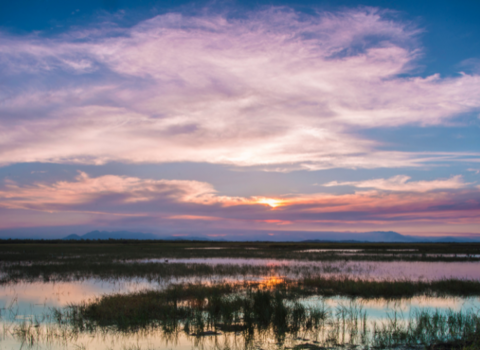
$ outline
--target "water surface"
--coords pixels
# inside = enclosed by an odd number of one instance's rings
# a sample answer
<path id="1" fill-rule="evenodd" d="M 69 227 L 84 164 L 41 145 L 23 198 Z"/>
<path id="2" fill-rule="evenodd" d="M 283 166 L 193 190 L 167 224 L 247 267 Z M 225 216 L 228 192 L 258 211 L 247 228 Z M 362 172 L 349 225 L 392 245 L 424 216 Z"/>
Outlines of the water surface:
<path id="1" fill-rule="evenodd" d="M 184 332 L 182 328 L 172 332 L 166 332 L 160 326 L 131 332 L 119 332 L 111 329 L 77 332 L 72 332 L 68 325 L 57 324 L 51 308 L 60 308 L 111 293 L 125 293 L 144 289 L 161 288 L 158 284 L 137 279 L 118 282 L 108 282 L 91 279 L 85 281 L 53 283 L 49 282 L 24 283 L 0 287 L 0 303 L 2 310 L 0 323 L 1 349 L 16 349 L 25 348 L 48 349 L 173 349 L 177 350 L 190 349 L 271 349 L 286 348 L 305 343 L 320 344 L 331 336 L 332 324 L 326 324 L 322 330 L 287 334 L 280 340 L 273 330 L 267 329 L 263 331 L 256 330 L 247 339 L 245 333 L 235 332 L 227 333 L 221 332 L 214 336 L 197 337 Z M 332 318 L 340 320 L 339 315 L 344 311 L 348 317 L 354 314 L 360 315 L 365 314 L 368 319 L 367 329 L 371 330 L 375 327 L 388 323 L 394 318 L 400 322 L 405 322 L 416 313 L 423 311 L 446 313 L 453 311 L 478 312 L 480 307 L 480 298 L 459 298 L 417 297 L 393 301 L 382 299 L 373 300 L 360 298 L 354 300 L 342 297 L 321 298 L 313 296 L 300 301 L 307 307 L 321 307 L 328 311 Z M 339 333 L 337 341 L 341 343 L 348 342 L 349 333 Z M 22 332 L 27 332 L 31 338 L 26 339 Z"/>
<path id="2" fill-rule="evenodd" d="M 243 258 L 193 258 L 191 259 L 169 259 L 168 263 L 224 265 L 246 265 L 263 266 L 275 268 L 282 274 L 290 278 L 300 277 L 307 274 L 320 274 L 326 277 L 333 277 L 338 276 L 382 280 L 403 279 L 416 281 L 420 280 L 463 279 L 480 280 L 480 262 L 476 261 L 464 262 L 458 262 L 388 261 L 350 261 L 346 260 L 338 261 L 319 261 Z M 164 259 L 143 259 L 135 262 L 152 263 L 165 263 Z"/>

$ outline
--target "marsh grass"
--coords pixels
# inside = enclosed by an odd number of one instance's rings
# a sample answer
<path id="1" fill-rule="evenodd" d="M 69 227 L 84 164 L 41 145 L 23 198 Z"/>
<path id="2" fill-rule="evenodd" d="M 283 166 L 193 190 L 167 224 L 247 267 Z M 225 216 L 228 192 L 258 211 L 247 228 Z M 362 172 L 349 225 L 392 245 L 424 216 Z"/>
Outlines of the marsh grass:
<path id="1" fill-rule="evenodd" d="M 266 279 L 284 281 L 280 284 L 288 284 L 288 289 L 296 289 L 297 293 L 310 295 L 314 294 L 328 296 L 337 295 L 353 297 L 375 298 L 379 297 L 388 298 L 401 298 L 419 295 L 454 296 L 480 296 L 480 281 L 456 279 L 447 279 L 427 281 L 397 280 L 373 280 L 351 277 L 326 277 L 322 275 L 337 274 L 341 276 L 345 269 L 342 265 L 326 263 L 317 266 L 281 265 L 270 266 L 264 265 L 253 265 L 219 264 L 215 265 L 191 263 L 162 263 L 98 264 L 94 263 L 77 266 L 68 266 L 71 264 L 37 264 L 30 266 L 15 264 L 2 267 L 5 273 L 0 279 L 0 284 L 13 284 L 19 282 L 33 282 L 37 281 L 52 282 L 80 281 L 88 279 L 95 279 L 113 281 L 139 278 L 162 285 L 166 285 L 173 280 L 194 280 L 201 281 L 206 284 L 222 281 L 226 279 L 234 280 L 238 283 Z M 361 268 L 354 265 L 348 269 L 357 268 L 361 273 Z M 280 276 L 295 276 L 288 279 Z"/>
<path id="2" fill-rule="evenodd" d="M 273 317 L 283 321 L 288 313 L 295 320 L 294 324 L 303 322 L 306 311 L 302 305 L 298 304 L 298 300 L 305 297 L 322 295 L 320 288 L 326 287 L 330 292 L 334 286 L 340 286 L 333 295 L 341 295 L 353 297 L 352 306 L 356 296 L 367 299 L 372 297 L 372 290 L 376 291 L 373 298 L 394 299 L 402 294 L 390 292 L 407 283 L 403 281 L 397 282 L 350 280 L 346 278 L 326 279 L 320 279 L 296 282 L 287 281 L 273 285 L 268 285 L 259 282 L 225 283 L 209 285 L 201 284 L 188 284 L 172 285 L 163 290 L 148 290 L 126 294 L 118 294 L 106 295 L 84 304 L 72 306 L 72 310 L 86 318 L 106 325 L 113 324 L 123 324 L 124 319 L 133 324 L 141 324 L 164 318 L 181 319 L 185 318 L 194 311 L 207 312 L 211 321 L 228 325 L 237 322 L 241 313 L 245 323 L 254 322 L 269 325 Z M 428 291 L 431 296 L 447 296 L 448 293 L 433 293 L 437 284 L 442 288 L 446 285 L 455 284 L 453 291 L 465 296 L 466 292 L 461 290 L 462 286 L 461 282 L 470 283 L 467 281 L 436 281 L 432 282 L 416 282 L 418 292 Z M 349 311 L 352 319 L 356 320 L 363 317 L 362 312 L 350 306 Z M 316 309 L 311 311 L 319 317 L 324 318 L 327 312 L 323 309 Z M 318 320 L 316 315 L 311 321 L 313 325 L 317 325 Z M 343 315 L 347 308 L 342 308 L 337 311 Z M 275 324 L 280 327 L 285 323 L 279 321 Z M 285 301 L 291 304 L 287 308 Z M 409 296 L 417 294 L 412 292 Z M 381 292 L 383 287 L 386 292 Z M 349 294 L 352 289 L 354 293 Z"/>
<path id="3" fill-rule="evenodd" d="M 114 280 L 123 279 L 142 278 L 152 281 L 164 280 L 174 278 L 197 277 L 224 276 L 262 276 L 281 271 L 289 271 L 294 269 L 282 266 L 274 268 L 266 266 L 220 264 L 216 265 L 188 263 L 88 263 L 81 264 L 71 263 L 56 263 L 40 264 L 4 264 L 2 268 L 4 274 L 0 279 L 0 284 L 16 283 L 22 281 L 32 282 L 35 281 L 53 282 L 82 280 L 93 278 L 104 280 Z"/>
<path id="4" fill-rule="evenodd" d="M 430 312 L 425 311 L 417 312 L 412 316 L 408 322 L 400 322 L 395 315 L 391 316 L 388 321 L 378 326 L 374 322 L 373 329 L 372 346 L 378 348 L 390 348 L 402 345 L 412 346 L 420 344 L 427 348 L 446 349 L 480 349 L 480 318 L 477 314 L 471 313 L 453 312 L 451 310 L 445 314 L 439 313 L 438 311 Z"/>
<path id="5" fill-rule="evenodd" d="M 197 346 L 208 336 L 242 340 L 243 346 L 228 344 L 225 348 L 256 349 L 272 337 L 281 346 L 289 342 L 289 347 L 296 349 L 319 349 L 323 347 L 358 346 L 374 349 L 409 347 L 424 347 L 434 349 L 479 349 L 480 337 L 479 315 L 472 312 L 416 312 L 407 319 L 393 312 L 386 321 L 378 322 L 370 321 L 365 311 L 355 302 L 355 298 L 382 298 L 391 299 L 418 296 L 469 296 L 480 295 L 480 282 L 465 280 L 416 281 L 398 280 L 378 281 L 345 277 L 327 278 L 321 273 L 340 273 L 334 266 L 326 264 L 316 270 L 284 266 L 226 265 L 164 263 L 137 263 L 139 259 L 193 258 L 218 257 L 289 259 L 335 262 L 348 260 L 361 261 L 479 261 L 471 256 L 480 252 L 480 245 L 424 244 L 409 245 L 367 244 L 324 244 L 256 243 L 107 241 L 103 242 L 11 242 L 1 241 L 0 246 L 0 283 L 7 284 L 19 281 L 68 281 L 92 278 L 107 280 L 142 278 L 152 281 L 187 278 L 205 279 L 207 283 L 170 285 L 164 289 L 126 294 L 107 295 L 91 301 L 61 309 L 52 309 L 48 320 L 27 318 L 9 324 L 3 319 L 15 317 L 13 303 L 0 311 L 2 319 L 2 338 L 12 335 L 19 340 L 22 346 L 35 347 L 41 343 L 56 342 L 64 345 L 74 343 L 81 335 L 133 334 L 137 337 L 161 331 L 162 337 L 173 342 L 181 335 L 191 337 Z M 322 301 L 310 307 L 304 299 L 313 296 L 346 296 L 353 299 L 330 310 Z M 331 249 L 362 249 L 362 254 L 345 256 L 336 252 L 318 253 L 300 253 L 302 249 Z M 214 276 L 235 276 L 236 283 L 214 283 Z M 252 281 L 252 277 L 272 277 L 272 283 Z M 297 274 L 297 278 L 290 280 L 278 277 L 285 273 Z M 386 251 L 405 247 L 405 252 L 386 253 Z M 212 246 L 226 248 L 213 250 L 187 248 L 203 248 Z M 406 249 L 414 249 L 419 254 L 412 254 Z"/>
<path id="6" fill-rule="evenodd" d="M 378 281 L 343 277 L 332 278 L 318 277 L 306 277 L 298 281 L 294 286 L 298 291 L 298 293 L 312 294 L 328 296 L 339 295 L 343 296 L 369 298 L 406 298 L 420 295 L 435 296 L 473 296 L 480 295 L 480 281 L 470 280 L 448 279 L 429 281 L 391 280 Z"/>
<path id="7" fill-rule="evenodd" d="M 0 240 L 0 284 L 39 281 L 70 281 L 94 278 L 106 280 L 141 278 L 154 281 L 176 278 L 187 278 L 219 276 L 238 277 L 278 275 L 297 276 L 318 275 L 322 273 L 339 274 L 344 272 L 341 265 L 348 261 L 350 267 L 361 269 L 360 265 L 356 266 L 355 262 L 368 261 L 373 263 L 377 261 L 435 261 L 440 262 L 463 261 L 480 261 L 473 257 L 480 254 L 480 244 L 378 244 L 304 243 L 192 242 L 146 241 L 87 241 L 77 242 L 55 241 L 30 241 Z M 287 263 L 274 266 L 264 266 L 248 264 L 238 265 L 224 263 L 214 265 L 206 263 L 163 263 L 170 258 L 235 258 L 280 259 Z M 288 260 L 317 261 L 323 263 L 305 265 L 289 264 Z M 339 253 L 343 249 L 356 249 L 360 252 L 346 256 Z M 328 250 L 320 253 L 306 253 L 301 250 Z M 221 249 L 203 249 L 208 247 Z"/>
<path id="8" fill-rule="evenodd" d="M 389 243 L 300 243 L 244 242 L 215 242 L 173 241 L 109 240 L 75 241 L 53 240 L 0 240 L 0 262 L 8 262 L 12 263 L 27 262 L 35 264 L 56 262 L 80 265 L 87 263 L 110 263 L 128 260 L 174 258 L 227 258 L 231 257 L 246 258 L 287 259 L 323 261 L 349 260 L 366 261 L 479 261 L 480 243 L 443 243 L 429 244 L 423 243 L 415 244 Z M 346 256 L 340 250 L 354 250 L 360 253 Z M 317 250 L 327 250 L 319 253 L 304 251 Z M 223 248 L 221 249 L 204 249 L 206 248 Z"/>
<path id="9" fill-rule="evenodd" d="M 133 339 L 160 338 L 167 343 L 176 344 L 181 337 L 190 339 L 199 348 L 238 349 L 251 349 L 266 348 L 262 344 L 277 344 L 273 348 L 307 349 L 344 348 L 385 349 L 447 349 L 478 350 L 480 342 L 480 316 L 472 311 L 463 312 L 413 311 L 407 318 L 395 309 L 383 320 L 370 320 L 362 305 L 353 299 L 341 302 L 334 308 L 329 308 L 322 299 L 312 304 L 303 302 L 303 296 L 285 288 L 267 289 L 249 285 L 226 284 L 213 286 L 197 285 L 180 285 L 164 291 L 148 291 L 124 295 L 108 295 L 90 302 L 59 309 L 51 309 L 49 314 L 39 317 L 28 317 L 12 324 L 8 329 L 8 333 L 16 338 L 22 348 L 42 347 L 57 344 L 66 347 L 85 348 L 84 340 L 96 338 L 103 339 L 117 338 L 119 344 L 128 339 L 123 347 L 140 349 L 144 346 L 132 344 Z M 206 341 L 213 338 L 220 341 Z"/>
<path id="10" fill-rule="evenodd" d="M 265 290 L 254 288 L 250 285 L 223 284 L 214 286 L 197 285 L 173 286 L 163 291 L 147 291 L 124 295 L 118 294 L 102 297 L 91 302 L 78 305 L 72 305 L 62 312 L 57 310 L 57 322 L 68 323 L 82 331 L 99 327 L 109 327 L 113 326 L 122 331 L 129 331 L 152 325 L 161 326 L 164 331 L 174 332 L 181 326 L 187 333 L 198 336 L 232 332 L 246 334 L 255 330 L 264 331 L 272 328 L 280 338 L 288 332 L 317 329 L 329 315 L 324 308 L 315 307 L 309 308 L 300 303 L 297 295 L 285 289 Z"/>
<path id="11" fill-rule="evenodd" d="M 189 285 L 176 287 L 165 291 L 148 291 L 125 295 L 115 295 L 105 296 L 86 304 L 72 305 L 66 309 L 57 311 L 56 321 L 62 325 L 69 325 L 77 332 L 95 332 L 107 329 L 117 332 L 132 332 L 144 327 L 160 327 L 166 335 L 184 332 L 193 337 L 216 336 L 232 333 L 242 336 L 247 343 L 266 334 L 273 335 L 278 344 L 284 344 L 286 338 L 296 337 L 301 340 L 310 339 L 309 343 L 296 344 L 294 349 L 321 349 L 320 345 L 336 347 L 341 346 L 362 346 L 366 348 L 381 349 L 405 347 L 422 347 L 440 349 L 479 349 L 480 339 L 480 317 L 474 312 L 434 312 L 421 311 L 412 313 L 408 319 L 401 317 L 396 311 L 391 313 L 386 321 L 369 321 L 367 314 L 359 304 L 352 300 L 331 310 L 322 302 L 307 307 L 298 291 L 285 288 L 271 289 L 261 289 L 250 286 L 228 285 L 217 286 Z"/>

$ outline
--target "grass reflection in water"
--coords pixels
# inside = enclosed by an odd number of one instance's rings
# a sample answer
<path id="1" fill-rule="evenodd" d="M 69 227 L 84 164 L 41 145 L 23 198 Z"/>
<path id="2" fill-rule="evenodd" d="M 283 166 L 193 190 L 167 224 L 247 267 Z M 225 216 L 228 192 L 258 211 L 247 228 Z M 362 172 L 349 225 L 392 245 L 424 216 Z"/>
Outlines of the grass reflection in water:
<path id="1" fill-rule="evenodd" d="M 161 336 L 168 340 L 184 337 L 199 345 L 205 337 L 221 338 L 229 344 L 226 348 L 232 348 L 232 338 L 238 343 L 233 348 L 253 349 L 260 343 L 276 348 L 317 349 L 324 347 L 360 346 L 366 348 L 431 347 L 449 349 L 477 349 L 480 342 L 480 315 L 471 311 L 416 311 L 405 318 L 396 312 L 391 312 L 386 320 L 370 320 L 362 305 L 353 299 L 330 309 L 322 300 L 314 304 L 306 302 L 307 291 L 301 292 L 301 287 L 281 282 L 271 284 L 267 282 L 258 284 L 180 285 L 172 286 L 163 291 L 144 291 L 125 295 L 119 294 L 104 296 L 91 302 L 52 310 L 58 331 L 66 338 L 83 334 L 139 334 L 151 332 L 161 332 Z M 17 335 L 34 344 L 33 339 L 40 337 L 33 321 L 26 321 L 17 327 Z M 46 330 L 44 337 L 48 338 Z"/>
<path id="2" fill-rule="evenodd" d="M 335 302 L 335 298 L 317 297 L 312 289 L 277 278 L 271 278 L 255 284 L 193 284 L 175 285 L 163 290 L 148 290 L 126 294 L 114 294 L 61 308 L 53 308 L 42 315 L 16 315 L 11 303 L 2 312 L 2 344 L 4 348 L 46 348 L 105 349 L 107 345 L 113 349 L 189 349 L 193 347 L 200 349 L 319 349 L 323 347 L 340 348 L 345 346 L 369 349 L 400 348 L 410 347 L 444 349 L 477 349 L 480 338 L 480 317 L 471 306 L 454 311 L 448 309 L 448 305 L 454 306 L 452 298 L 436 298 L 433 305 L 446 305 L 441 309 L 423 308 L 421 303 L 418 309 L 406 308 L 407 299 L 395 299 L 387 303 L 389 311 L 379 318 L 371 304 L 385 305 L 386 299 L 341 298 Z M 16 342 L 8 347 L 8 339 L 13 336 Z M 426 296 L 426 305 L 433 304 Z"/>

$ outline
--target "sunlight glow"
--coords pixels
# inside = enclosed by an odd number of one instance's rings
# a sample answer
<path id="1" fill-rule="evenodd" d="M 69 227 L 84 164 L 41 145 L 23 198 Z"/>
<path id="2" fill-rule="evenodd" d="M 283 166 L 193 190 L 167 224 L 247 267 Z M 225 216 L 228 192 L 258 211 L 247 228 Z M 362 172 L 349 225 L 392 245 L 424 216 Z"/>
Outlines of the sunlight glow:
<path id="1" fill-rule="evenodd" d="M 262 204 L 266 204 L 273 208 L 275 208 L 279 206 L 284 202 L 282 201 L 277 199 L 269 198 L 261 198 L 257 200 L 257 203 Z"/>
<path id="2" fill-rule="evenodd" d="M 284 277 L 282 276 L 270 276 L 262 278 L 262 282 L 259 284 L 259 288 L 268 289 L 272 289 L 280 284 L 282 284 L 286 282 Z"/>

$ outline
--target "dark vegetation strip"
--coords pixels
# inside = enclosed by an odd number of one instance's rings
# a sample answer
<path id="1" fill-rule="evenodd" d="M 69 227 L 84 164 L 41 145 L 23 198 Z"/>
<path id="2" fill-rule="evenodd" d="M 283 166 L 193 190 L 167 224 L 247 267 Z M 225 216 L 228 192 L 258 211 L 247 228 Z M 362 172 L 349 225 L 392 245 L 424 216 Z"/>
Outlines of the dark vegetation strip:
<path id="1" fill-rule="evenodd" d="M 480 244 L 474 243 L 465 244 L 461 243 L 416 244 L 356 243 L 298 243 L 244 242 L 200 242 L 182 241 L 178 242 L 166 241 L 115 240 L 99 241 L 32 241 L 0 240 L 0 262 L 70 262 L 78 264 L 96 262 L 101 263 L 112 262 L 122 260 L 178 258 L 251 258 L 290 259 L 324 261 L 346 260 L 389 261 L 401 260 L 408 261 L 480 261 L 475 255 L 480 255 Z M 332 249 L 340 250 L 345 249 L 357 249 L 362 250 L 360 254 L 346 255 Z M 301 250 L 326 249 L 332 251 L 305 253 Z M 211 247 L 223 249 L 201 249 Z M 391 251 L 400 249 L 404 251 Z"/>
<path id="2" fill-rule="evenodd" d="M 428 294 L 458 296 L 480 296 L 480 281 L 472 280 L 448 279 L 429 281 L 392 280 L 376 281 L 354 278 L 341 278 L 323 277 L 318 275 L 326 272 L 333 273 L 342 272 L 334 267 L 326 266 L 313 270 L 307 267 L 289 266 L 231 265 L 222 265 L 171 263 L 149 263 L 73 264 L 42 264 L 22 265 L 16 264 L 3 266 L 4 275 L 0 279 L 0 284 L 9 284 L 24 281 L 28 282 L 41 281 L 47 282 L 76 281 L 91 278 L 112 281 L 124 279 L 143 278 L 152 281 L 167 281 L 172 278 L 187 278 L 198 277 L 208 279 L 212 277 L 222 278 L 227 277 L 235 278 L 240 281 L 250 279 L 254 277 L 274 276 L 283 273 L 298 274 L 298 279 L 287 282 L 289 288 L 295 288 L 298 293 L 325 295 L 342 295 L 354 297 L 377 298 L 375 297 L 391 298 L 412 297 L 410 296 Z"/>
<path id="3" fill-rule="evenodd" d="M 480 295 L 480 282 L 472 280 L 446 279 L 434 281 L 410 281 L 406 280 L 386 281 L 375 281 L 347 278 L 329 278 L 316 277 L 301 279 L 298 283 L 294 284 L 299 293 L 322 295 L 328 296 L 335 295 L 339 295 L 351 297 L 374 298 L 406 298 L 420 295 L 441 296 L 461 296 L 463 297 Z"/>
<path id="4" fill-rule="evenodd" d="M 30 282 L 39 281 L 50 282 L 73 281 L 82 280 L 93 278 L 110 281 L 128 278 L 144 278 L 150 281 L 158 281 L 173 278 L 224 276 L 233 276 L 237 277 L 246 276 L 261 276 L 268 275 L 276 270 L 266 266 L 242 265 L 223 265 L 172 263 L 88 263 L 81 264 L 71 263 L 63 264 L 30 264 L 26 265 L 18 264 L 5 265 L 1 268 L 5 275 L 0 278 L 0 284 L 6 284 L 15 283 L 23 281 Z"/>

